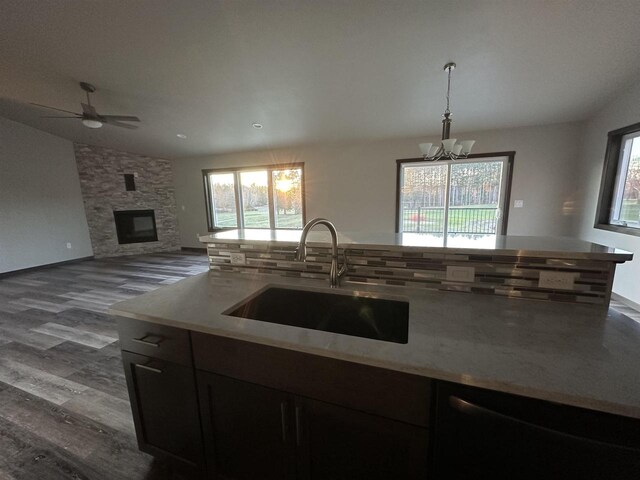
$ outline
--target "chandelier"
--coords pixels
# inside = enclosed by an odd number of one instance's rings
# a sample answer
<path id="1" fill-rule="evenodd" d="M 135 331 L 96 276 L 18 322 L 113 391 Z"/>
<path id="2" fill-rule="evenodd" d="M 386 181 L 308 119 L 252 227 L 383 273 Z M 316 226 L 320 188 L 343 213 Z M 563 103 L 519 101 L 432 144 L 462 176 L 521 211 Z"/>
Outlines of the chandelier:
<path id="1" fill-rule="evenodd" d="M 450 160 L 455 160 L 467 158 L 476 140 L 464 140 L 457 143 L 457 138 L 450 138 L 451 117 L 450 104 L 451 76 L 451 71 L 456 68 L 456 63 L 450 62 L 445 65 L 444 68 L 448 75 L 446 102 L 446 108 L 443 114 L 442 127 L 442 140 L 440 144 L 426 143 L 418 144 L 423 155 L 423 159 L 427 161 Z"/>

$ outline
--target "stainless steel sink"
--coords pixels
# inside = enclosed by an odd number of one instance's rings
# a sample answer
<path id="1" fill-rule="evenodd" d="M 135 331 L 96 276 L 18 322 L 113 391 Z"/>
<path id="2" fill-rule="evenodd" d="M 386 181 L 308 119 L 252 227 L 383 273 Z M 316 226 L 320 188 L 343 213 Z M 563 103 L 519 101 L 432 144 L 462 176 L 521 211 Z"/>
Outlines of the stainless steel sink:
<path id="1" fill-rule="evenodd" d="M 223 314 L 267 322 L 378 340 L 406 344 L 408 341 L 408 326 L 409 302 L 341 293 L 332 293 L 276 287 L 269 287 L 247 299 Z"/>

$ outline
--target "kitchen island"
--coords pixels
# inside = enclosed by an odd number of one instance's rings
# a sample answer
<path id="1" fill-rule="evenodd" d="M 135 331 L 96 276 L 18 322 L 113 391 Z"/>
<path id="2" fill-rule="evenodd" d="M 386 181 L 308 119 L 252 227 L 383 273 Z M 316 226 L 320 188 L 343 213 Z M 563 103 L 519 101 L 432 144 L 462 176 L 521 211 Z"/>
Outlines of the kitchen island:
<path id="1" fill-rule="evenodd" d="M 338 289 L 328 289 L 325 272 L 316 271 L 320 278 L 292 276 L 289 268 L 267 275 L 258 268 L 227 271 L 216 269 L 113 306 L 110 312 L 117 317 L 140 447 L 155 454 L 188 451 L 188 462 L 208 478 L 252 478 L 251 455 L 258 466 L 269 465 L 274 474 L 263 478 L 340 478 L 330 465 L 339 464 L 353 472 L 351 478 L 387 478 L 391 471 L 403 478 L 457 478 L 442 469 L 451 461 L 441 445 L 449 445 L 442 423 L 444 403 L 439 393 L 451 388 L 480 388 L 498 395 L 508 395 L 531 411 L 546 412 L 540 417 L 592 415 L 579 423 L 616 424 L 615 431 L 637 430 L 640 423 L 640 384 L 636 370 L 640 362 L 640 324 L 612 310 L 578 302 L 512 299 L 497 295 L 462 294 L 419 286 L 346 282 Z M 228 315 L 248 299 L 271 288 L 390 300 L 408 304 L 408 332 L 406 343 L 391 342 Z M 140 382 L 158 397 L 153 379 L 168 372 L 183 382 L 172 405 L 190 425 L 185 435 L 183 420 L 176 428 L 182 428 L 182 438 L 193 438 L 187 448 L 156 434 L 164 448 L 151 445 L 143 410 L 161 411 L 154 401 L 146 408 Z M 595 249 L 596 260 L 585 251 L 565 253 L 563 268 L 576 266 L 574 260 L 615 263 L 630 258 L 629 254 Z M 238 244 L 244 253 L 255 251 L 258 255 L 279 255 L 291 245 L 245 238 Z M 622 447 L 635 458 L 640 440 L 632 435 Z M 228 238 L 213 238 L 208 251 L 219 254 Z M 376 458 L 385 459 L 384 449 L 394 450 L 394 460 L 372 461 L 368 452 L 377 452 Z M 473 252 L 462 253 L 479 268 Z M 527 258 L 545 258 L 527 250 Z M 165 387 L 168 392 L 176 391 L 169 380 Z M 267 438 L 273 441 L 260 457 Z M 204 436 L 201 444 L 198 425 L 202 425 Z M 341 245 L 343 249 L 357 250 L 355 245 Z M 560 250 L 546 256 L 559 258 Z M 572 431 L 571 438 L 580 438 L 579 432 Z M 608 430 L 597 439 L 609 438 Z M 446 398 L 461 400 L 453 393 Z"/>

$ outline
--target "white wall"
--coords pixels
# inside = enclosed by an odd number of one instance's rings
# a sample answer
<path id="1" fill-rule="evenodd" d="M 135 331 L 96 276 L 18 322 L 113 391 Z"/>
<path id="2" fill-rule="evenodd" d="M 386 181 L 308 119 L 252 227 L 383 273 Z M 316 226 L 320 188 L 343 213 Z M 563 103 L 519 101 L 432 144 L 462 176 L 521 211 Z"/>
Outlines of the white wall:
<path id="1" fill-rule="evenodd" d="M 418 157 L 418 142 L 436 139 L 406 138 L 402 139 L 307 146 L 277 150 L 246 152 L 191 159 L 174 160 L 174 177 L 182 246 L 198 247 L 197 234 L 206 234 L 207 228 L 201 169 L 261 165 L 292 162 L 305 162 L 307 219 L 322 215 L 332 220 L 340 231 L 393 232 L 395 227 L 396 159 Z M 574 167 L 576 160 L 576 146 L 580 141 L 583 123 L 571 123 L 545 126 L 497 130 L 460 134 L 458 138 L 476 138 L 475 153 L 516 150 L 512 199 L 524 199 L 524 208 L 510 210 L 508 233 L 512 235 L 539 235 L 562 236 L 570 234 L 573 229 L 572 209 L 568 208 L 574 198 Z"/>
<path id="2" fill-rule="evenodd" d="M 0 117 L 0 273 L 89 256 L 92 252 L 72 142 Z M 66 242 L 71 242 L 72 248 L 67 250 Z"/>
<path id="3" fill-rule="evenodd" d="M 597 229 L 593 228 L 595 218 L 607 140 L 607 133 L 612 130 L 640 122 L 640 84 L 636 83 L 633 87 L 618 95 L 602 110 L 591 119 L 586 126 L 580 152 L 580 165 L 578 170 L 581 174 L 578 179 L 580 190 L 578 208 L 579 212 L 576 233 L 577 237 L 594 242 L 617 247 L 634 253 L 636 259 L 617 267 L 613 291 L 618 294 L 636 303 L 640 303 L 640 237 Z"/>

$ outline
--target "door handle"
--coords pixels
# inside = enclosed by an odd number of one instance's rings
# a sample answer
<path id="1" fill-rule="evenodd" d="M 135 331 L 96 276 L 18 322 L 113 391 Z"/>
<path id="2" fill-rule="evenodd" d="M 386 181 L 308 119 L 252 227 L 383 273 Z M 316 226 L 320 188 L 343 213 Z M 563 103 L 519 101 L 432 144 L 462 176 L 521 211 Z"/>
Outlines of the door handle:
<path id="1" fill-rule="evenodd" d="M 302 407 L 296 404 L 295 411 L 296 434 L 296 445 L 299 447 L 302 443 Z"/>
<path id="2" fill-rule="evenodd" d="M 561 437 L 570 440 L 590 444 L 596 446 L 630 451 L 640 453 L 640 449 L 624 445 L 606 442 L 576 435 L 533 423 L 492 410 L 478 405 L 453 395 L 449 396 L 449 405 L 455 410 L 466 415 L 520 425 L 531 430 Z"/>

